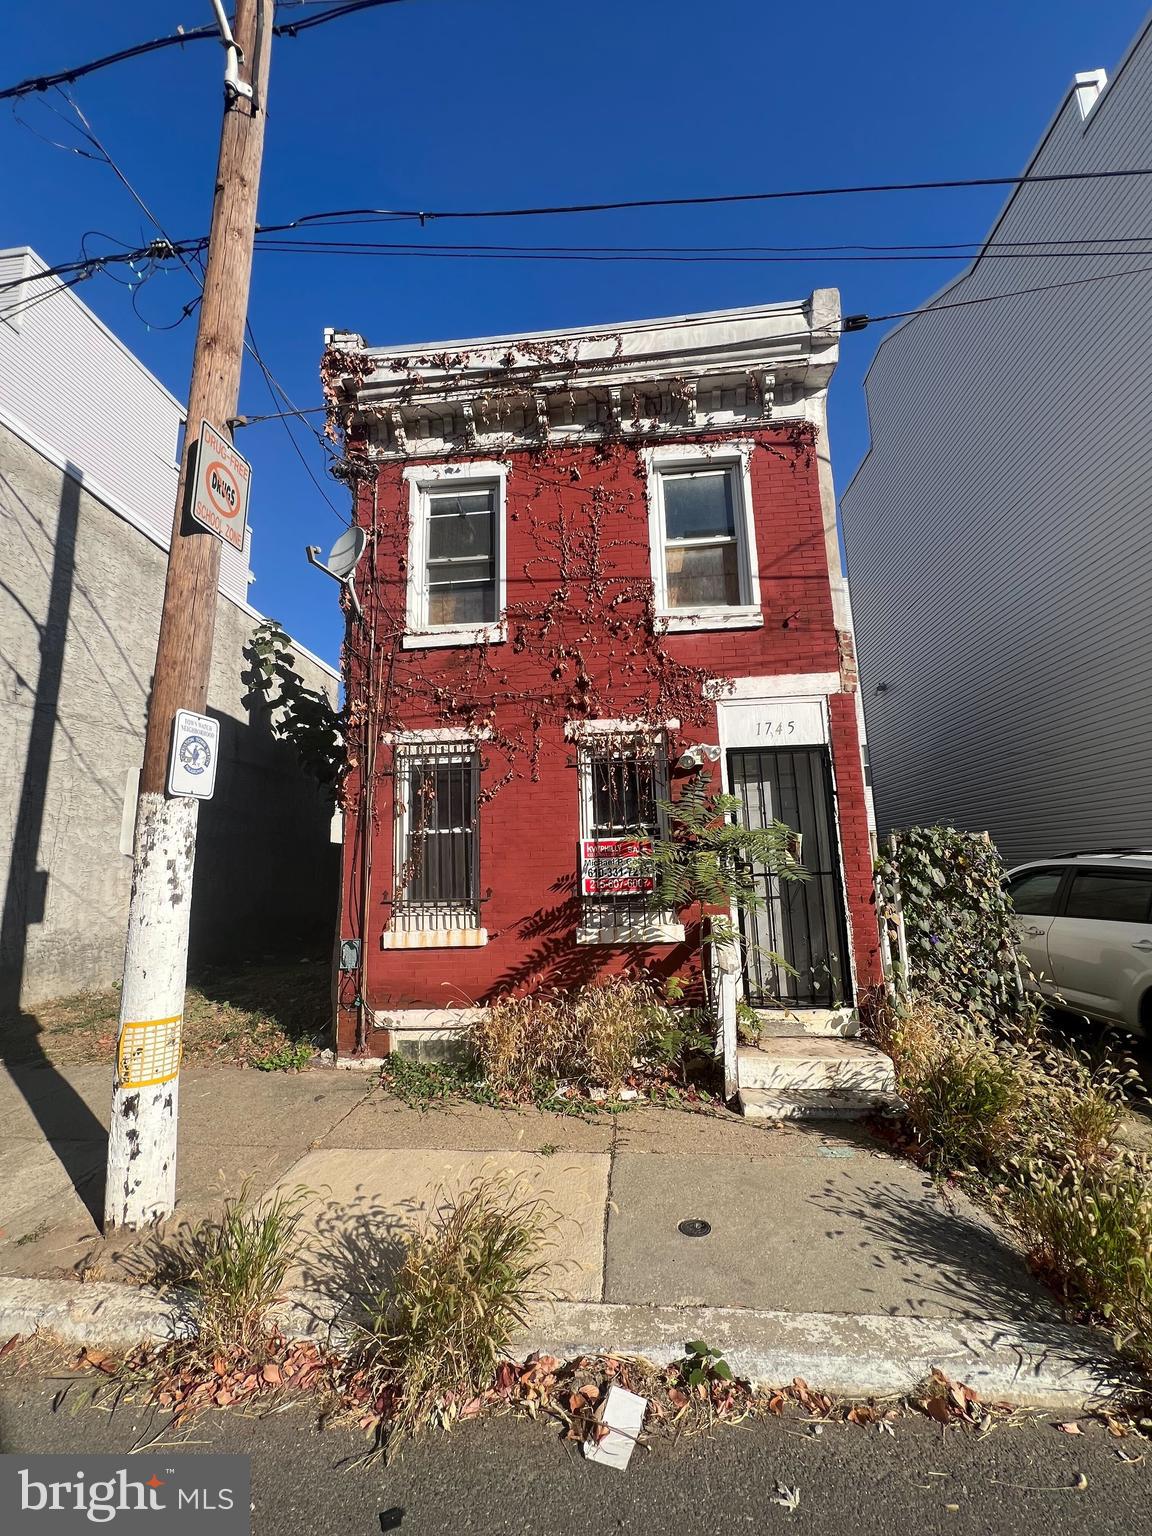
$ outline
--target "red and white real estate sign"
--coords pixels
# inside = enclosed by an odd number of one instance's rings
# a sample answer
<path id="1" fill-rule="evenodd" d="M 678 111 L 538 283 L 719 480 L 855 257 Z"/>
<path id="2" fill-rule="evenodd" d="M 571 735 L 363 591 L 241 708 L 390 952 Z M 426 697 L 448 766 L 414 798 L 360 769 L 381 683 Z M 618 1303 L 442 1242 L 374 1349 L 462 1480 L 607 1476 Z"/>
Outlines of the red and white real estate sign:
<path id="1" fill-rule="evenodd" d="M 585 839 L 581 841 L 581 889 L 584 896 L 630 895 L 650 894 L 654 890 L 653 847 L 651 839 L 613 838 Z"/>
<path id="2" fill-rule="evenodd" d="M 193 520 L 236 549 L 243 550 L 251 480 L 251 466 L 235 449 L 230 441 L 205 420 L 202 424 L 196 461 L 193 491 L 190 506 Z"/>

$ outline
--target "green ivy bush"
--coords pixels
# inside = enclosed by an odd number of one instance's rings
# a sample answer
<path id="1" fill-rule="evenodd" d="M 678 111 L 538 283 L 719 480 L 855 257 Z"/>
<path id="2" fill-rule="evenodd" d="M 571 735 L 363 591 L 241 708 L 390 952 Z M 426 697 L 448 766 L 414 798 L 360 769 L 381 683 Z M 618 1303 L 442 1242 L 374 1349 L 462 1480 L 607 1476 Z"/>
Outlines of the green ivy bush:
<path id="1" fill-rule="evenodd" d="M 898 978 L 906 991 L 910 986 L 923 1001 L 980 1017 L 990 1025 L 1035 1027 L 1037 1009 L 1025 984 L 1031 979 L 1020 959 L 1002 860 L 987 834 L 976 834 L 949 827 L 918 827 L 900 833 L 877 861 L 876 872 L 882 899 L 889 913 L 902 904 L 910 975 Z"/>

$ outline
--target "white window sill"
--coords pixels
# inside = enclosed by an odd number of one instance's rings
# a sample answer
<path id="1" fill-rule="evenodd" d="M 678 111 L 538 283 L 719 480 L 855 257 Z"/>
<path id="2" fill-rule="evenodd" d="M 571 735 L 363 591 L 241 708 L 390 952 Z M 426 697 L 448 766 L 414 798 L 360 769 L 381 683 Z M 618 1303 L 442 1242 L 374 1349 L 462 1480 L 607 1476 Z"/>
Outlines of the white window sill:
<path id="1" fill-rule="evenodd" d="M 381 949 L 409 949 L 475 947 L 486 945 L 488 941 L 487 931 L 483 928 L 460 928 L 456 929 L 388 930 L 381 934 Z"/>
<path id="2" fill-rule="evenodd" d="M 677 632 L 758 628 L 764 623 L 761 608 L 750 606 L 708 608 L 672 610 L 656 614 L 656 628 L 663 632 Z"/>
<path id="3" fill-rule="evenodd" d="M 577 933 L 577 943 L 584 945 L 614 945 L 672 943 L 684 942 L 685 930 L 683 925 L 670 921 L 637 919 L 616 926 L 596 928 L 581 926 Z"/>
<path id="4" fill-rule="evenodd" d="M 505 621 L 476 626 L 453 625 L 408 632 L 403 637 L 404 649 L 473 645 L 504 642 L 507 638 L 507 626 Z"/>

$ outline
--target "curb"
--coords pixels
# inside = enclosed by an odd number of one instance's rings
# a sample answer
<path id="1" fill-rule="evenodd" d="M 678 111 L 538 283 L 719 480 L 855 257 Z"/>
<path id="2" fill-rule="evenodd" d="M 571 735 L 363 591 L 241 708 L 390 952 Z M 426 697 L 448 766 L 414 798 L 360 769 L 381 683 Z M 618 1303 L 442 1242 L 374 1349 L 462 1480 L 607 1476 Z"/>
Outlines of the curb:
<path id="1" fill-rule="evenodd" d="M 1142 1383 L 1112 1351 L 1105 1336 L 1073 1325 L 897 1316 L 775 1312 L 720 1308 L 557 1302 L 537 1315 L 514 1347 L 520 1358 L 537 1351 L 565 1359 L 610 1353 L 663 1363 L 681 1356 L 688 1339 L 702 1338 L 728 1361 L 735 1374 L 761 1389 L 784 1385 L 801 1376 L 813 1390 L 849 1397 L 900 1396 L 914 1392 L 935 1367 L 970 1386 L 985 1400 L 1072 1411 L 1131 1392 Z M 188 1295 L 114 1283 L 0 1278 L 0 1339 L 42 1331 L 75 1343 L 125 1348 L 189 1337 L 195 1332 L 195 1306 Z M 285 1336 L 339 1347 L 350 1338 L 329 1297 L 295 1291 L 273 1312 Z"/>

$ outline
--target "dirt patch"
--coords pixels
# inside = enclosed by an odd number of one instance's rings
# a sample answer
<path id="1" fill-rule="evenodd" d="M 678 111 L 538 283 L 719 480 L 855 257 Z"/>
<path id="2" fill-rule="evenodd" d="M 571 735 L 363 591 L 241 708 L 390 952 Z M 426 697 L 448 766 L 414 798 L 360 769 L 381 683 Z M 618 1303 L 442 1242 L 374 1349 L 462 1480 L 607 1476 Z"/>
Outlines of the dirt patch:
<path id="1" fill-rule="evenodd" d="M 330 970 L 326 961 L 306 961 L 201 971 L 187 987 L 182 1057 L 187 1065 L 223 1064 L 285 1069 L 305 1067 L 314 1051 L 330 1044 L 331 1027 Z M 0 1051 L 10 1062 L 46 1058 L 54 1065 L 65 1066 L 110 1062 L 115 1050 L 119 1009 L 118 988 L 61 998 L 34 1008 L 36 1028 L 24 1047 Z M 9 1045 L 7 1021 L 0 1021 L 0 1044 Z"/>

